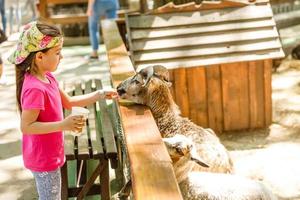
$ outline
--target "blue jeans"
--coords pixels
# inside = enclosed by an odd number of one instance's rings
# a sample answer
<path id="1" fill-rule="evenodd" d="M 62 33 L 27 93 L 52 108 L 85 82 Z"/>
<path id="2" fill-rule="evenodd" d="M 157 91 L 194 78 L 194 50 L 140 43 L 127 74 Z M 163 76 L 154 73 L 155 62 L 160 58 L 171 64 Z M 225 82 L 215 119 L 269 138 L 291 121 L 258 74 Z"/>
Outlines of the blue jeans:
<path id="1" fill-rule="evenodd" d="M 119 7 L 119 5 L 118 0 L 95 0 L 93 7 L 93 13 L 91 17 L 90 15 L 88 20 L 89 28 L 89 36 L 92 47 L 94 51 L 97 51 L 99 46 L 100 35 L 99 30 L 100 17 L 103 16 L 110 19 L 112 18 L 116 18 L 117 16 L 117 11 Z"/>
<path id="2" fill-rule="evenodd" d="M 5 6 L 5 0 L 0 0 L 0 12 L 1 16 L 2 26 L 4 33 L 6 33 L 6 21 Z"/>
<path id="3" fill-rule="evenodd" d="M 61 177 L 60 168 L 58 168 L 58 169 L 54 171 L 44 172 L 36 172 L 32 171 L 33 174 L 35 179 L 37 189 L 39 196 L 39 200 L 60 200 L 61 198 Z"/>

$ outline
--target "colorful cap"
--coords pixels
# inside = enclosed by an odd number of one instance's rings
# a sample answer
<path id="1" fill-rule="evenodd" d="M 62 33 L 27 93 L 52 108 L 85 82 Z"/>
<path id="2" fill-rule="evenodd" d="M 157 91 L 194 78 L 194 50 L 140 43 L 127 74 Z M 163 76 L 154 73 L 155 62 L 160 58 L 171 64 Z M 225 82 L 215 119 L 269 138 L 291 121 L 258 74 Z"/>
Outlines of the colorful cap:
<path id="1" fill-rule="evenodd" d="M 23 62 L 28 56 L 31 52 L 35 52 L 40 51 L 47 48 L 51 48 L 57 45 L 62 41 L 62 37 L 54 37 L 41 33 L 37 27 L 37 22 L 35 21 L 24 26 L 21 34 L 15 51 L 9 56 L 8 61 L 12 63 L 13 64 L 19 64 Z"/>

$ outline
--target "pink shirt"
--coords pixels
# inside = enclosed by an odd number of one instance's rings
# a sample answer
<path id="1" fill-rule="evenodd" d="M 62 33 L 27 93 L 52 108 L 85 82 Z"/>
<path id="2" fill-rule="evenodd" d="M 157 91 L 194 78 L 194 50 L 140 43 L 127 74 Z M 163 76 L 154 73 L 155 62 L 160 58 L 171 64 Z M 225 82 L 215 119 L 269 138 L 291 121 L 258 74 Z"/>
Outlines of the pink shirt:
<path id="1" fill-rule="evenodd" d="M 33 171 L 41 172 L 44 171 L 51 171 L 55 170 L 63 165 L 65 161 L 64 150 L 64 140 L 62 131 L 57 132 L 53 132 L 45 134 L 37 134 L 23 133 L 22 152 L 23 150 L 23 159 L 25 167 Z M 61 121 L 63 118 L 61 97 L 59 91 L 57 81 L 51 73 L 47 73 L 46 76 L 50 83 L 45 83 L 26 72 L 21 95 L 21 102 L 22 110 L 39 109 L 40 111 L 37 121 L 42 122 L 48 122 Z"/>

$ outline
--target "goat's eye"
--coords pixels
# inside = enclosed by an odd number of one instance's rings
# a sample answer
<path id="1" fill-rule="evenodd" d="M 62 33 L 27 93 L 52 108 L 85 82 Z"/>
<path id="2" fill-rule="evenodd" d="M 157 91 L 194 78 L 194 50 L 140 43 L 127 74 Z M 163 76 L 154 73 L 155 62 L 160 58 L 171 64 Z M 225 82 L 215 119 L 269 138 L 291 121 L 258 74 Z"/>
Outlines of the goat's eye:
<path id="1" fill-rule="evenodd" d="M 141 83 L 137 80 L 134 80 L 133 83 L 137 84 Z"/>
<path id="2" fill-rule="evenodd" d="M 181 154 L 182 153 L 181 148 L 177 147 L 175 148 L 176 150 L 176 152 Z"/>

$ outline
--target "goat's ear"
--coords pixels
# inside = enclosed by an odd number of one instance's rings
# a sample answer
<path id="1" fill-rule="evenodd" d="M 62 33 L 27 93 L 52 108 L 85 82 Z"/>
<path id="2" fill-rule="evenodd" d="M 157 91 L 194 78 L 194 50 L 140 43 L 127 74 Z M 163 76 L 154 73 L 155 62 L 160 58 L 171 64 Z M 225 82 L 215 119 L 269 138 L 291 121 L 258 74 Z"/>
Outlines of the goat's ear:
<path id="1" fill-rule="evenodd" d="M 161 65 L 155 65 L 153 66 L 154 74 L 162 80 L 165 81 L 169 82 L 169 72 L 167 68 Z"/>

